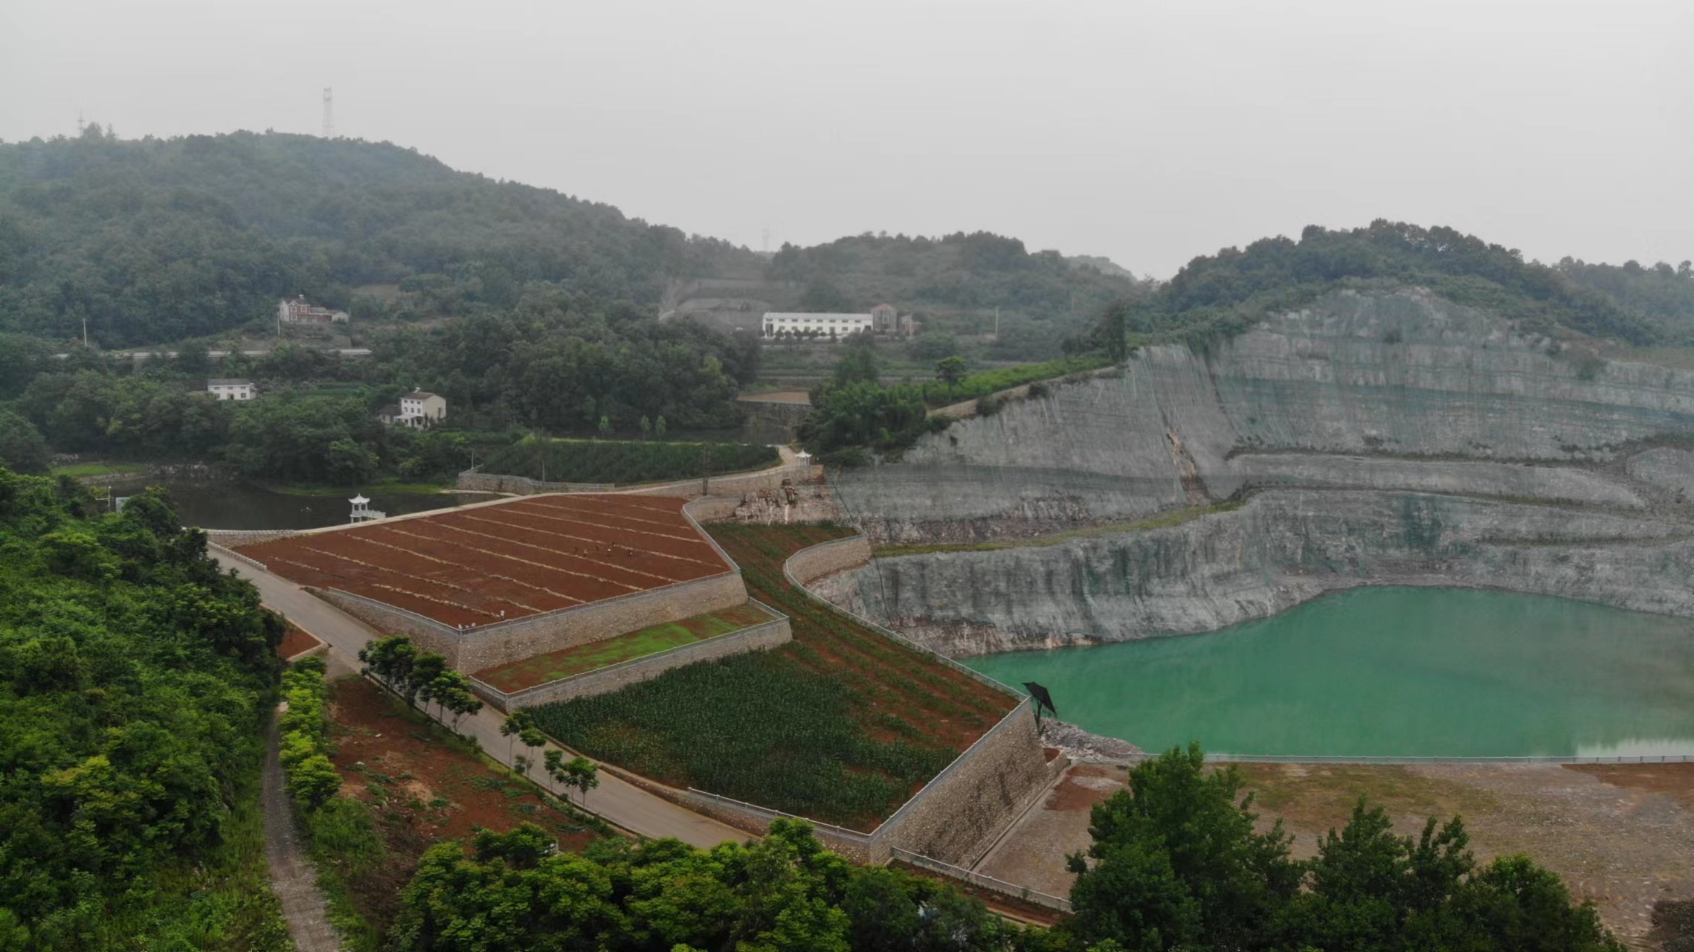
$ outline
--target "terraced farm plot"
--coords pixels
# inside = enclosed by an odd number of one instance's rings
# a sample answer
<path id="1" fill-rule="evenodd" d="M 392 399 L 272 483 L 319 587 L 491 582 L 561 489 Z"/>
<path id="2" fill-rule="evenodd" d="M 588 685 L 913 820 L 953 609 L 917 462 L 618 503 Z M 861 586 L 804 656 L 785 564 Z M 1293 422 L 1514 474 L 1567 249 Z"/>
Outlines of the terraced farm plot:
<path id="1" fill-rule="evenodd" d="M 794 640 L 781 648 L 678 669 L 618 692 L 535 708 L 542 726 L 561 741 L 588 754 L 673 785 L 687 786 L 866 831 L 876 826 L 1016 705 L 1016 700 L 948 666 L 836 614 L 785 582 L 782 563 L 801 548 L 849 534 L 850 530 L 821 525 L 762 526 L 723 524 L 705 527 L 740 566 L 750 595 L 790 616 Z"/>
<path id="2" fill-rule="evenodd" d="M 299 585 L 336 589 L 376 600 L 451 625 L 481 625 L 585 604 L 727 572 L 732 568 L 682 514 L 682 498 L 601 494 L 528 497 L 244 545 L 239 551 Z"/>
<path id="3" fill-rule="evenodd" d="M 541 655 L 477 672 L 476 677 L 499 690 L 511 692 L 720 636 L 775 620 L 774 616 L 751 603 L 722 611 L 693 616 L 676 622 L 652 626 L 612 638 Z"/>

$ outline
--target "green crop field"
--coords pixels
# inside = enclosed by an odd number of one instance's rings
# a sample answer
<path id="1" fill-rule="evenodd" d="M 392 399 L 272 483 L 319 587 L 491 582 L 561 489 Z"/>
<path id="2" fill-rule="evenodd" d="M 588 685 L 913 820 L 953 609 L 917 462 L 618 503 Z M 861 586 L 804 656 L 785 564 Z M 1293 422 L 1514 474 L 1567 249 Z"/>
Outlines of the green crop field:
<path id="1" fill-rule="evenodd" d="M 493 687 L 509 692 L 580 674 L 613 664 L 646 656 L 772 621 L 774 617 L 751 603 L 722 611 L 698 615 L 675 622 L 652 626 L 612 638 L 541 655 L 479 672 L 476 677 Z"/>
<path id="2" fill-rule="evenodd" d="M 941 663 L 848 620 L 787 585 L 781 573 L 784 560 L 801 548 L 851 533 L 829 525 L 762 526 L 719 524 L 705 527 L 741 567 L 750 595 L 790 616 L 795 641 L 779 649 L 685 667 L 615 693 L 536 708 L 541 726 L 562 742 L 588 754 L 673 785 L 689 786 L 831 823 L 870 830 L 1016 705 L 1017 701 Z"/>
<path id="3" fill-rule="evenodd" d="M 481 472 L 563 482 L 628 484 L 700 477 L 708 461 L 703 448 L 710 447 L 710 473 L 717 475 L 775 466 L 781 459 L 776 448 L 758 444 L 554 439 L 548 440 L 525 439 L 496 452 L 480 467 Z"/>

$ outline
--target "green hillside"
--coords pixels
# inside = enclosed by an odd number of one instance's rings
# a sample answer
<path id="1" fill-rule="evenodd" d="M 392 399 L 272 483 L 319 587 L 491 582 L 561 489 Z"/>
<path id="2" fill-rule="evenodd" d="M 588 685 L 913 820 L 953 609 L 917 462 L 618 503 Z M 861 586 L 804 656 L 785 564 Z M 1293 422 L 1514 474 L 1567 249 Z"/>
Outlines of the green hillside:
<path id="1" fill-rule="evenodd" d="M 512 307 L 526 282 L 549 282 L 577 297 L 655 305 L 668 278 L 757 270 L 759 261 L 743 248 L 627 218 L 615 208 L 547 190 L 454 171 L 437 160 L 394 145 L 273 133 L 117 141 L 93 126 L 79 138 L 0 144 L 0 329 L 62 340 L 79 335 L 85 317 L 91 339 L 108 347 L 164 342 L 218 333 L 271 316 L 280 296 L 303 293 L 316 303 L 358 310 L 355 287 L 405 285 L 462 306 Z"/>
<path id="2" fill-rule="evenodd" d="M 1446 227 L 1428 228 L 1379 220 L 1364 228 L 1336 231 L 1308 225 L 1298 241 L 1279 236 L 1195 259 L 1153 294 L 1110 310 L 1095 341 L 1109 349 L 1121 335 L 1130 342 L 1178 338 L 1200 343 L 1212 335 L 1237 333 L 1269 313 L 1298 306 L 1338 287 L 1372 285 L 1418 285 L 1454 302 L 1490 310 L 1517 321 L 1522 328 L 1560 337 L 1573 333 L 1642 346 L 1684 344 L 1694 337 L 1694 321 L 1662 306 L 1649 306 L 1645 295 L 1630 293 L 1634 286 L 1597 280 L 1572 280 L 1581 269 L 1561 269 L 1523 260 L 1519 252 Z M 1654 280 L 1694 285 L 1687 270 L 1654 275 Z"/>

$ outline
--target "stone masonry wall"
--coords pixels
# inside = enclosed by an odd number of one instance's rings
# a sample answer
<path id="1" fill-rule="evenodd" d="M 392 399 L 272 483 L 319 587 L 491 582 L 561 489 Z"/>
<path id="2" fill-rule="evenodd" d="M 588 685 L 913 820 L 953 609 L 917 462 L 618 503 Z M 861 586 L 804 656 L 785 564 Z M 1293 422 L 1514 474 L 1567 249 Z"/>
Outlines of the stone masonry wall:
<path id="1" fill-rule="evenodd" d="M 296 530 L 285 529 L 277 530 L 244 530 L 206 529 L 205 532 L 209 541 L 230 549 L 286 537 L 296 534 Z"/>
<path id="2" fill-rule="evenodd" d="M 605 694 L 651 679 L 679 667 L 777 647 L 793 639 L 787 617 L 779 616 L 771 621 L 662 652 L 511 693 L 503 692 L 473 678 L 478 693 L 501 710 L 508 711 Z"/>
<path id="3" fill-rule="evenodd" d="M 805 586 L 824 576 L 865 565 L 872 558 L 872 550 L 869 542 L 862 534 L 810 547 L 794 554 L 786 563 L 786 569 L 800 585 Z"/>
<path id="4" fill-rule="evenodd" d="M 467 491 L 515 493 L 522 495 L 553 492 L 605 492 L 619 489 L 611 484 L 589 484 L 545 482 L 525 477 L 466 471 L 458 476 L 456 488 Z M 738 495 L 766 489 L 779 489 L 784 478 L 796 483 L 816 478 L 820 468 L 809 464 L 791 464 L 755 472 L 711 477 L 708 484 L 711 496 Z M 696 478 L 623 490 L 634 494 L 673 496 L 691 498 L 701 496 L 700 480 Z"/>
<path id="5" fill-rule="evenodd" d="M 1037 793 L 1052 779 L 1031 710 L 1026 700 L 876 831 L 882 847 L 898 847 L 955 865 L 970 866 Z"/>
<path id="6" fill-rule="evenodd" d="M 443 654 L 454 669 L 471 672 L 611 637 L 638 629 L 744 604 L 747 598 L 739 570 L 732 572 L 563 610 L 460 631 L 414 614 L 350 594 L 329 590 L 316 593 L 383 632 L 408 635 L 423 648 Z"/>

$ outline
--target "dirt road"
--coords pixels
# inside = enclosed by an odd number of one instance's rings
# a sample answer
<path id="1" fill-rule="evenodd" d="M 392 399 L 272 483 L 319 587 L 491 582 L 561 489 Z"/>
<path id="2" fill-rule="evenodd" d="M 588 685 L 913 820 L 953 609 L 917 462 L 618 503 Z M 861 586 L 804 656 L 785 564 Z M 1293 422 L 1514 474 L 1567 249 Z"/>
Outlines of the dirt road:
<path id="1" fill-rule="evenodd" d="M 285 922 L 299 952 L 339 952 L 338 937 L 328 918 L 327 903 L 318 888 L 315 870 L 306 854 L 285 789 L 283 773 L 278 760 L 278 736 L 277 717 L 274 713 L 267 735 L 267 753 L 262 775 L 262 794 L 265 852 L 273 888 L 279 898 Z"/>

